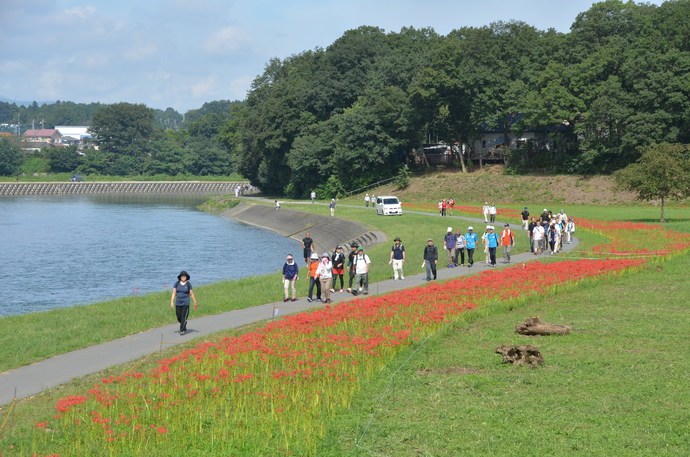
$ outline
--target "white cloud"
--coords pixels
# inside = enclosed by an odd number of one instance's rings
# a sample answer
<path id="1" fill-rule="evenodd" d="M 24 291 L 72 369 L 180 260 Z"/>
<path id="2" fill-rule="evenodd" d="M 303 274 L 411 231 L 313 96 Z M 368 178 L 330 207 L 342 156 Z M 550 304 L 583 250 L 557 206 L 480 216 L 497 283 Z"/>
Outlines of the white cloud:
<path id="1" fill-rule="evenodd" d="M 201 80 L 200 80 L 191 86 L 191 90 L 194 97 L 200 97 L 213 94 L 217 89 L 218 79 L 216 75 L 211 75 Z"/>
<path id="2" fill-rule="evenodd" d="M 158 47 L 153 44 L 150 44 L 141 46 L 135 45 L 131 48 L 124 51 L 123 55 L 125 59 L 132 61 L 141 61 L 150 58 L 158 53 Z"/>
<path id="3" fill-rule="evenodd" d="M 242 76 L 232 80 L 229 87 L 230 99 L 243 100 L 245 99 L 253 81 L 255 77 L 251 76 Z"/>
<path id="4" fill-rule="evenodd" d="M 64 78 L 62 72 L 55 70 L 46 70 L 39 75 L 37 79 L 38 83 L 38 87 L 35 88 L 35 91 L 40 97 L 53 98 L 59 97 L 60 93 L 59 87 L 63 82 Z"/>
<path id="5" fill-rule="evenodd" d="M 66 10 L 61 11 L 57 16 L 56 20 L 61 23 L 68 24 L 79 22 L 85 22 L 97 13 L 97 9 L 93 6 L 86 6 L 84 7 L 76 7 Z"/>
<path id="6" fill-rule="evenodd" d="M 241 28 L 233 26 L 229 26 L 223 28 L 211 35 L 204 41 L 203 48 L 206 53 L 218 55 L 228 54 L 232 54 L 241 49 L 248 47 L 253 48 L 255 41 L 254 37 Z"/>

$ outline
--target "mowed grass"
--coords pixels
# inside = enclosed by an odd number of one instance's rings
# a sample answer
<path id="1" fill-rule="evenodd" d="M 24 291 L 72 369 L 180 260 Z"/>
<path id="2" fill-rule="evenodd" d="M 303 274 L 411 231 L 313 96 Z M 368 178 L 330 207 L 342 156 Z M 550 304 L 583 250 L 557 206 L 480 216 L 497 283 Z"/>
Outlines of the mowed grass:
<path id="1" fill-rule="evenodd" d="M 687 279 L 690 256 L 686 253 L 658 263 L 650 263 L 641 271 L 578 285 L 573 289 L 539 298 L 516 308 L 499 303 L 471 312 L 434 337 L 401 355 L 382 372 L 364 386 L 351 405 L 330 427 L 317 455 L 324 456 L 374 455 L 393 456 L 519 456 L 531 455 L 570 456 L 610 455 L 621 456 L 688 456 L 690 445 L 690 390 L 688 361 L 690 318 L 690 283 Z M 533 344 L 545 355 L 545 366 L 535 369 L 504 365 L 494 348 L 501 345 Z M 545 321 L 570 325 L 574 333 L 559 337 L 526 337 L 515 334 L 514 327 L 530 316 L 539 316 Z M 681 220 L 672 224 L 676 230 L 690 231 L 690 223 Z"/>

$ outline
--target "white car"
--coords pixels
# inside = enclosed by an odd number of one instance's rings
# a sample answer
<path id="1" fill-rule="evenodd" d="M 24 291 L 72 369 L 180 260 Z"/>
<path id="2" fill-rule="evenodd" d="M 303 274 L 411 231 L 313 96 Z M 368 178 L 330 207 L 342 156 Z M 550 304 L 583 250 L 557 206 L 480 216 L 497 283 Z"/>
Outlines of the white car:
<path id="1" fill-rule="evenodd" d="M 397 197 L 393 196 L 377 196 L 375 204 L 377 215 L 402 215 L 402 210 L 401 203 Z"/>

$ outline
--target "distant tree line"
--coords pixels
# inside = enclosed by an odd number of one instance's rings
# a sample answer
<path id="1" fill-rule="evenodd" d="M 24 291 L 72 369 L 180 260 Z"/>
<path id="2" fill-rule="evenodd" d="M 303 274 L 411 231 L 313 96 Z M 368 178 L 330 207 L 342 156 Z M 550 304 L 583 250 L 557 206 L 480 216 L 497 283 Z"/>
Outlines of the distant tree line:
<path id="1" fill-rule="evenodd" d="M 639 159 L 639 147 L 653 143 L 690 143 L 690 0 L 675 0 L 656 5 L 610 0 L 594 4 L 589 10 L 578 15 L 569 32 L 541 31 L 521 22 L 499 22 L 483 27 L 464 27 L 440 37 L 431 29 L 406 28 L 391 34 L 371 26 L 350 30 L 325 49 L 314 49 L 280 60 L 270 60 L 261 76 L 256 77 L 245 103 L 221 132 L 221 139 L 230 151 L 237 170 L 266 192 L 305 196 L 315 187 L 327 193 L 340 189 L 351 189 L 397 174 L 409 152 L 431 139 L 466 143 L 480 137 L 482 128 L 497 128 L 516 135 L 528 128 L 569 127 L 565 133 L 553 132 L 553 146 L 533 142 L 508 156 L 508 164 L 514 172 L 537 170 L 573 173 L 609 173 Z M 507 123 L 518 115 L 518 122 Z"/>
<path id="2" fill-rule="evenodd" d="M 690 0 L 672 0 L 659 5 L 606 0 L 577 15 L 569 33 L 539 30 L 522 22 L 499 22 L 481 27 L 462 27 L 442 37 L 430 28 L 407 28 L 389 33 L 371 26 L 348 31 L 330 45 L 268 62 L 263 73 L 256 78 L 245 101 L 213 101 L 182 116 L 170 108 L 164 111 L 125 103 L 110 105 L 61 103 L 48 106 L 18 107 L 0 103 L 0 122 L 12 122 L 18 114 L 22 120 L 44 118 L 47 125 L 89 123 L 100 148 L 60 165 L 49 159 L 51 169 L 76 167 L 79 171 L 108 174 L 222 174 L 235 170 L 266 192 L 301 197 L 316 189 L 321 196 L 331 196 L 400 174 L 410 155 L 430 139 L 469 144 L 491 128 L 516 136 L 529 129 L 547 132 L 550 141 L 530 141 L 507 156 L 509 171 L 520 173 L 534 170 L 573 173 L 610 173 L 637 161 L 647 144 L 690 144 Z"/>

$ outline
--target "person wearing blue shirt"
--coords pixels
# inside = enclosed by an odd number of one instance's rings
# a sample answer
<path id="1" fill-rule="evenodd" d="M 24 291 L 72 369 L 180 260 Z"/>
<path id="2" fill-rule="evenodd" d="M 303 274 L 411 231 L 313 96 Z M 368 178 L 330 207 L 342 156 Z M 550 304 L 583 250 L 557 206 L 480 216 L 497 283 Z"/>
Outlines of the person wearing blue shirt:
<path id="1" fill-rule="evenodd" d="M 464 237 L 465 239 L 465 246 L 467 251 L 468 259 L 468 267 L 472 267 L 474 262 L 473 255 L 478 243 L 478 236 L 473 232 L 473 228 L 471 225 L 468 229 L 468 233 L 466 233 Z"/>
<path id="2" fill-rule="evenodd" d="M 296 263 L 292 254 L 288 254 L 286 258 L 286 262 L 283 266 L 282 279 L 284 290 L 284 302 L 287 302 L 289 299 L 289 295 L 290 287 L 292 290 L 292 302 L 296 301 L 296 280 L 298 279 L 299 269 Z"/>
<path id="3" fill-rule="evenodd" d="M 489 230 L 486 236 L 489 248 L 490 266 L 495 267 L 496 265 L 496 250 L 499 244 L 499 237 L 495 231 L 494 226 L 489 226 Z"/>

